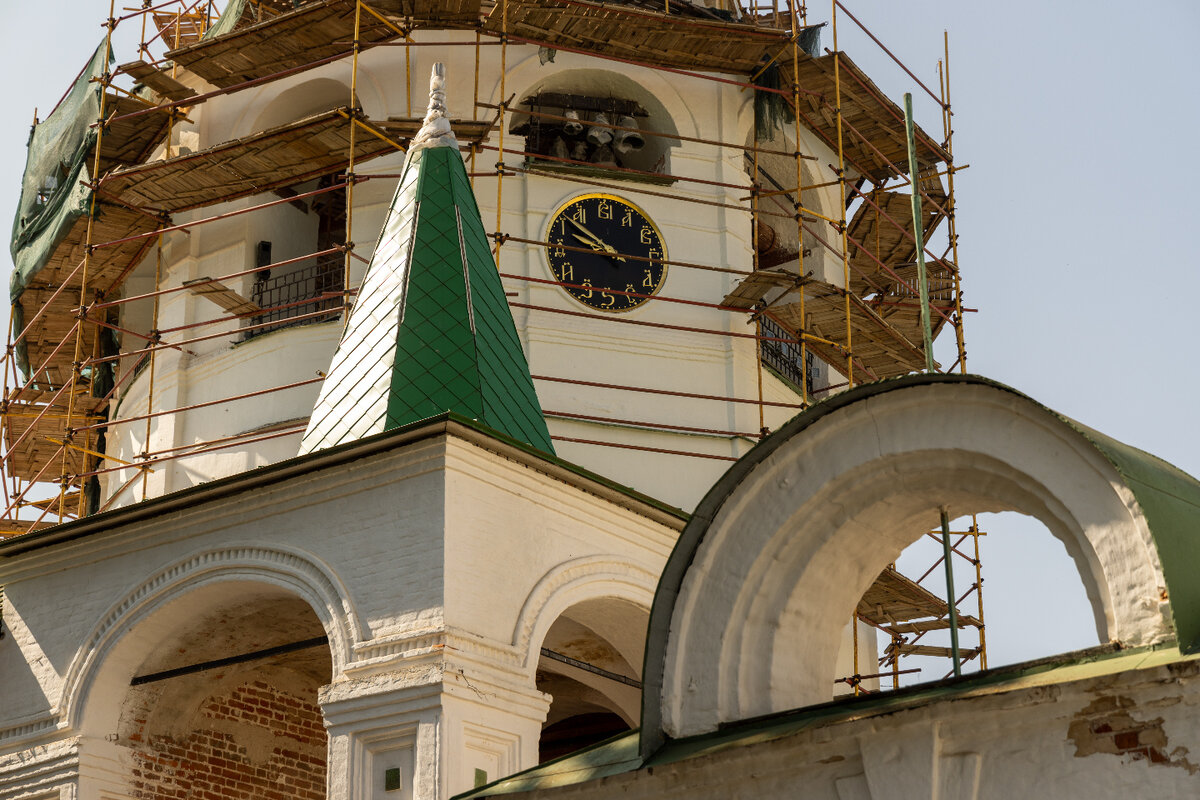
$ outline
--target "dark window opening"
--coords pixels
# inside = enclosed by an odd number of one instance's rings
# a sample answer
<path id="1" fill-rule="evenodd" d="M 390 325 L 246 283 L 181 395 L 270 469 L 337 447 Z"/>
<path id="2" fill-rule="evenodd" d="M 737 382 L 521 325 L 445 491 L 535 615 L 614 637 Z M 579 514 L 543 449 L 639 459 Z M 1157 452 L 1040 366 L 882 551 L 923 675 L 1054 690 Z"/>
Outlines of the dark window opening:
<path id="1" fill-rule="evenodd" d="M 272 324 L 246 331 L 245 339 L 287 327 L 325 322 L 335 318 L 333 313 L 318 315 L 314 313 L 342 308 L 346 257 L 341 253 L 333 253 L 280 268 L 266 267 L 271 261 L 271 242 L 260 242 L 256 251 L 256 265 L 265 267 L 257 273 L 250 297 L 264 312 L 248 319 L 250 325 Z M 309 216 L 314 217 L 317 228 L 316 251 L 320 252 L 344 245 L 346 218 L 346 194 L 344 188 L 315 196 L 312 201 Z M 340 181 L 339 176 L 331 175 L 320 179 L 317 188 L 324 188 Z"/>
<path id="2" fill-rule="evenodd" d="M 801 393 L 806 384 L 810 395 L 816 386 L 816 361 L 811 350 L 805 350 L 802 359 L 802 349 L 797 335 L 764 315 L 760 318 L 761 334 L 764 338 L 761 342 L 761 362 L 793 386 L 797 393 Z M 773 341 L 776 339 L 786 339 L 792 341 Z"/>
<path id="3" fill-rule="evenodd" d="M 539 745 L 539 764 L 566 755 L 605 740 L 631 729 L 621 717 L 611 712 L 597 712 L 576 715 L 549 725 L 543 729 Z"/>

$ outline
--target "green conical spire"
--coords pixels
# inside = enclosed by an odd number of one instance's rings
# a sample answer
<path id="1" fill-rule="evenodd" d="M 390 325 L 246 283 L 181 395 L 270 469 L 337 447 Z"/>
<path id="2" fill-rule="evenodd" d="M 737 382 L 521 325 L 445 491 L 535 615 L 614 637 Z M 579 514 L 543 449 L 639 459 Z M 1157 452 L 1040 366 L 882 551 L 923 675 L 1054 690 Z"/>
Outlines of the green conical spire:
<path id="1" fill-rule="evenodd" d="M 355 304 L 301 444 L 301 454 L 373 435 L 449 411 L 474 419 L 506 435 L 550 453 L 554 451 L 458 147 L 445 116 L 442 64 L 437 64 L 431 81 L 430 110 L 408 153 L 400 182 Z"/>

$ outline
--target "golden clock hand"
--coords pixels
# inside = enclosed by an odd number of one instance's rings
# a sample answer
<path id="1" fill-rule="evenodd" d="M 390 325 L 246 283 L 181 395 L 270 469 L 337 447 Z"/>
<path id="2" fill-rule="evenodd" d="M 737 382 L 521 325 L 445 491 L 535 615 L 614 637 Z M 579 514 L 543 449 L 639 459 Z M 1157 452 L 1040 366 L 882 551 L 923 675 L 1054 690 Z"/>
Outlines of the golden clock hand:
<path id="1" fill-rule="evenodd" d="M 573 234 L 573 238 L 575 238 L 579 241 L 589 246 L 594 250 L 600 252 L 604 252 L 603 243 L 596 240 L 587 238 L 577 234 Z"/>
<path id="2" fill-rule="evenodd" d="M 625 262 L 625 259 L 620 256 L 617 250 L 598 237 L 582 224 L 567 216 L 566 219 L 582 231 L 604 250 L 606 254 L 612 256 L 618 261 Z"/>

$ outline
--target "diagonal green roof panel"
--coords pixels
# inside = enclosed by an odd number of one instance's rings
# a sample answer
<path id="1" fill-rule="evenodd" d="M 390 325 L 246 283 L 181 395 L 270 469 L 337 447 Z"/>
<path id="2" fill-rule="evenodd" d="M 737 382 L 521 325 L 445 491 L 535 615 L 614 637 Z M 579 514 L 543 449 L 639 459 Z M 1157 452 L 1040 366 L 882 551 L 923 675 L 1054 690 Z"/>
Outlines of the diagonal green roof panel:
<path id="1" fill-rule="evenodd" d="M 553 455 L 554 451 L 458 147 L 443 120 L 437 89 L 425 127 L 408 155 L 392 205 L 348 323 L 301 444 L 301 454 L 351 441 L 450 411 L 478 421 L 506 435 Z"/>

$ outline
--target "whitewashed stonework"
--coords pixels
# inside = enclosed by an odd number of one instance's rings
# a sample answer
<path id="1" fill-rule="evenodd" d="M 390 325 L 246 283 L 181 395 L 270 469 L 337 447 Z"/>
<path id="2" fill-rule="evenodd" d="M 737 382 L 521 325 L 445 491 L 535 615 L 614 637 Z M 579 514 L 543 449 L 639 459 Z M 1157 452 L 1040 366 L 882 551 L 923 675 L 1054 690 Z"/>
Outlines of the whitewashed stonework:
<path id="1" fill-rule="evenodd" d="M 555 620 L 580 603 L 617 603 L 644 619 L 661 568 L 683 521 L 665 510 L 450 422 L 295 463 L 296 467 L 205 487 L 202 496 L 76 527 L 78 538 L 0 559 L 0 584 L 5 585 L 4 637 L 0 642 L 0 796 L 105 799 L 137 796 L 130 786 L 131 677 L 145 673 L 185 633 L 191 640 L 229 636 L 235 641 L 292 642 L 300 629 L 261 618 L 229 623 L 230 608 L 274 607 L 288 598 L 315 613 L 313 628 L 329 639 L 322 649 L 332 679 L 320 689 L 320 708 L 329 731 L 328 798 L 373 798 L 383 766 L 400 768 L 407 798 L 444 798 L 472 787 L 476 768 L 492 779 L 537 764 L 538 739 L 552 699 L 533 685 L 539 649 Z M 214 608 L 228 621 L 213 628 L 195 629 Z"/>

